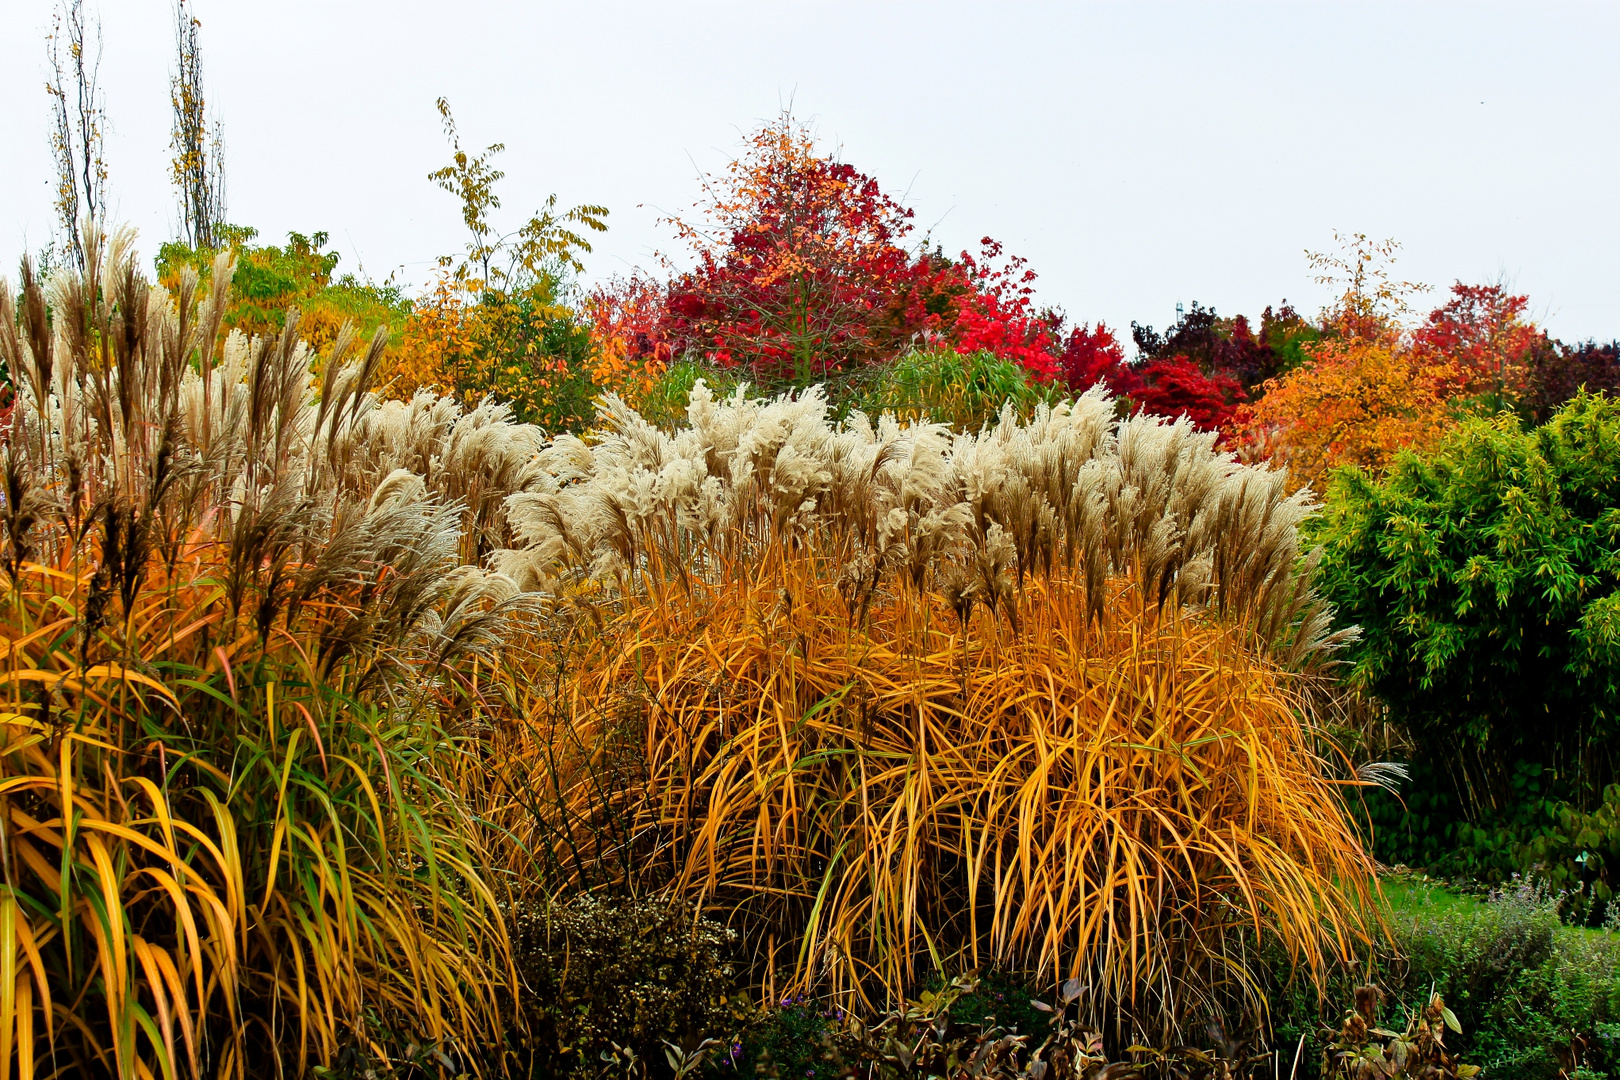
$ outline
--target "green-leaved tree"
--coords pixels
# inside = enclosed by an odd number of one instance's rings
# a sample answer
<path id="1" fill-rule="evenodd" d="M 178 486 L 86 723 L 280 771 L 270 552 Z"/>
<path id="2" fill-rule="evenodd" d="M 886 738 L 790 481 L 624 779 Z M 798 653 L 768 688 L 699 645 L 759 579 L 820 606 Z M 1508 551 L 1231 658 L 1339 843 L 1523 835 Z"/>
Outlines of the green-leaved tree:
<path id="1" fill-rule="evenodd" d="M 1419 747 L 1417 778 L 1430 788 L 1411 793 L 1422 806 L 1445 808 L 1469 827 L 1450 831 L 1449 843 L 1495 835 L 1503 859 L 1528 839 L 1524 831 L 1550 828 L 1564 802 L 1579 810 L 1597 807 L 1620 759 L 1620 401 L 1582 392 L 1539 428 L 1524 430 L 1514 418 L 1467 421 L 1431 454 L 1404 454 L 1381 481 L 1353 469 L 1334 479 L 1319 536 L 1324 548 L 1324 588 L 1345 620 L 1361 625 L 1363 636 L 1353 649 L 1354 677 L 1387 703 Z M 1417 832 L 1438 838 L 1445 822 L 1429 821 Z"/>

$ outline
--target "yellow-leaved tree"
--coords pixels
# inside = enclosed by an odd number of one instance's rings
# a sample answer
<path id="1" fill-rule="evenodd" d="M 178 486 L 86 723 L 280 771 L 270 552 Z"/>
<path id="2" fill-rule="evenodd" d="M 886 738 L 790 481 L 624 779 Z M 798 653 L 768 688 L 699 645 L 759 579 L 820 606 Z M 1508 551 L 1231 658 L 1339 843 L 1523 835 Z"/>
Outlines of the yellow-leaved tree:
<path id="1" fill-rule="evenodd" d="M 595 348 L 588 330 L 569 302 L 572 277 L 583 269 L 579 256 L 592 250 L 585 233 L 606 231 L 606 207 L 587 204 L 560 211 L 554 194 L 518 228 L 503 233 L 492 223 L 491 212 L 502 205 L 494 185 L 505 176 L 489 162 L 505 145 L 496 142 L 477 155 L 463 150 L 448 102 L 441 97 L 438 106 L 453 161 L 428 175 L 440 188 L 459 198 L 469 237 L 463 255 L 442 257 L 433 287 L 417 304 L 403 331 L 401 344 L 382 373 L 382 385 L 394 396 L 407 397 L 422 389 L 451 393 L 467 405 L 489 396 L 509 406 L 517 418 L 552 431 L 577 430 L 591 423 L 601 389 L 595 382 Z"/>

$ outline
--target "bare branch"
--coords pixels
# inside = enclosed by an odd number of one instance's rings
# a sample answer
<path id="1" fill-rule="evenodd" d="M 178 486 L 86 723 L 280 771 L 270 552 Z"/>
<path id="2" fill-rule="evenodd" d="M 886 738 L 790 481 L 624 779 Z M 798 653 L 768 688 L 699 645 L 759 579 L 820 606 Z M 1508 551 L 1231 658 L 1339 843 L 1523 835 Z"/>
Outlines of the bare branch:
<path id="1" fill-rule="evenodd" d="M 192 16 L 185 0 L 178 0 L 175 7 L 177 70 L 171 79 L 171 100 L 173 112 L 171 178 L 179 193 L 183 233 L 190 246 L 200 249 L 213 249 L 221 241 L 217 228 L 224 222 L 225 197 L 222 129 L 217 116 L 210 125 L 207 117 L 198 36 L 200 21 Z"/>
<path id="2" fill-rule="evenodd" d="M 105 97 L 99 86 L 98 77 L 102 48 L 102 34 L 99 18 L 92 25 L 87 21 L 83 0 L 64 0 L 57 9 L 47 44 L 52 76 L 45 86 L 53 108 L 52 151 L 57 170 L 57 193 L 55 204 L 60 234 L 57 243 L 80 272 L 86 269 L 86 251 L 83 238 L 87 231 L 104 229 L 106 213 L 104 135 L 106 126 Z M 94 55 L 90 51 L 90 30 L 94 36 Z"/>

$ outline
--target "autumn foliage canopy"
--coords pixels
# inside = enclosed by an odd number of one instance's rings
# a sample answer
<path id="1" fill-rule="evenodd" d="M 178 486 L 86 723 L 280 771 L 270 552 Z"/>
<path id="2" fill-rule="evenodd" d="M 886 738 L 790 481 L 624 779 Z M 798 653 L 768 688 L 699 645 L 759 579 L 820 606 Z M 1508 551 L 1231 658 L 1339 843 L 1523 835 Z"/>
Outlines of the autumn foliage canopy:
<path id="1" fill-rule="evenodd" d="M 1130 411 L 1187 419 L 1248 459 L 1288 464 L 1296 483 L 1321 483 L 1340 465 L 1382 471 L 1403 449 L 1427 447 L 1459 417 L 1511 409 L 1542 417 L 1585 381 L 1526 314 L 1527 300 L 1496 285 L 1456 285 L 1445 303 L 1417 321 L 1408 303 L 1423 287 L 1391 277 L 1397 244 L 1340 235 L 1339 253 L 1308 255 L 1320 282 L 1334 286 L 1338 299 L 1313 320 L 1283 302 L 1253 322 L 1194 304 L 1163 332 L 1132 323 L 1133 357 L 1103 323 L 1070 325 L 1061 310 L 1037 303 L 1034 270 L 991 238 L 953 256 L 914 232 L 913 214 L 869 175 L 819 148 L 809 129 L 786 113 L 754 130 L 725 169 L 700 177 L 701 198 L 666 219 L 682 249 L 662 256 L 663 273 L 636 271 L 581 291 L 569 283 L 589 245 L 575 227 L 602 228 L 600 206 L 557 211 L 553 201 L 515 233 L 504 235 L 492 225 L 495 144 L 479 156 L 463 152 L 446 106 L 442 108 L 456 159 L 432 178 L 461 199 L 470 237 L 467 257 L 447 261 L 435 288 L 417 303 L 386 370 L 394 394 L 453 390 L 469 404 L 488 392 L 550 430 L 579 430 L 591 423 L 603 394 L 612 392 L 677 419 L 693 379 L 750 384 L 767 392 L 825 383 L 834 398 L 917 416 L 942 410 L 959 423 L 978 423 L 1006 378 L 1027 388 L 1011 395 L 1022 403 L 1103 386 Z M 985 385 L 964 398 L 947 390 L 913 391 L 953 372 L 970 373 Z M 1594 347 L 1581 354 L 1597 379 L 1620 374 L 1620 365 Z M 934 357 L 898 374 L 894 364 L 922 353 Z"/>
<path id="2" fill-rule="evenodd" d="M 876 180 L 834 157 L 819 154 L 810 132 L 787 114 L 753 132 L 739 157 L 720 173 L 703 176 L 703 197 L 689 212 L 666 219 L 687 249 L 690 267 L 674 269 L 661 299 L 644 277 L 610 285 L 592 295 L 593 318 L 607 350 L 659 362 L 691 356 L 720 369 L 737 369 L 764 386 L 849 379 L 914 347 L 943 347 L 1016 361 L 1038 382 L 1066 377 L 1062 315 L 1034 305 L 1033 274 L 1022 259 L 1006 257 L 1001 245 L 986 237 L 977 256 L 966 252 L 953 259 L 925 242 L 909 248 L 913 213 L 883 192 Z M 1105 327 L 1075 331 L 1118 356 L 1118 345 Z"/>
<path id="3" fill-rule="evenodd" d="M 1313 255 L 1322 281 L 1343 287 L 1339 301 L 1322 316 L 1319 338 L 1307 347 L 1305 364 L 1263 385 L 1261 399 L 1239 410 L 1228 427 L 1232 440 L 1290 467 L 1297 483 L 1321 483 L 1335 467 L 1356 466 L 1377 473 L 1389 467 L 1403 450 L 1432 448 L 1444 433 L 1465 417 L 1517 410 L 1531 398 L 1533 377 L 1553 351 L 1545 333 L 1525 318 L 1528 300 L 1498 285 L 1453 285 L 1450 299 L 1414 328 L 1407 327 L 1408 299 L 1425 287 L 1392 279 L 1389 272 L 1396 244 L 1348 237 L 1345 256 Z"/>

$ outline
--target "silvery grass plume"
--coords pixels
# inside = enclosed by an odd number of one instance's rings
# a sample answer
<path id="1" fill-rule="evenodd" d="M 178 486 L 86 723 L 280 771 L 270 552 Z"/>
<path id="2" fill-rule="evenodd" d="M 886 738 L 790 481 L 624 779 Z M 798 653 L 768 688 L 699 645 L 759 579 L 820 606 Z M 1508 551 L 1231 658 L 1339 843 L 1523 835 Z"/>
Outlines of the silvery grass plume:
<path id="1" fill-rule="evenodd" d="M 1062 565 L 1084 573 L 1090 619 L 1103 620 L 1109 579 L 1131 578 L 1158 603 L 1211 607 L 1251 630 L 1256 641 L 1289 666 L 1311 664 L 1345 641 L 1349 632 L 1330 633 L 1330 611 L 1311 586 L 1316 559 L 1302 553 L 1298 526 L 1316 508 L 1307 492 L 1288 493 L 1284 472 L 1240 463 L 1189 422 L 1140 415 L 1117 421 L 1114 402 L 1098 388 L 1059 406 L 1040 406 L 1027 424 L 1005 409 L 998 423 L 978 433 L 954 433 L 944 425 L 854 415 L 833 424 L 821 387 L 768 399 L 750 398 L 743 387 L 721 400 L 700 380 L 691 394 L 687 426 L 669 433 L 652 426 L 613 394 L 600 407 L 600 430 L 588 439 L 558 436 L 539 454 L 540 475 L 507 501 L 517 546 L 495 554 L 493 563 L 526 589 L 558 592 L 583 581 L 621 593 L 667 577 L 703 576 L 721 555 L 745 555 L 775 542 L 841 552 L 855 607 L 891 573 L 940 590 L 958 610 L 982 603 L 995 612 L 1026 577 Z"/>
<path id="2" fill-rule="evenodd" d="M 21 265 L 20 314 L 9 282 L 0 279 L 0 352 L 18 396 L 3 453 L 5 564 L 12 571 L 66 549 L 96 531 L 111 567 L 102 588 L 132 599 L 153 555 L 171 565 L 185 544 L 222 543 L 229 551 L 226 591 L 236 617 L 255 620 L 262 631 L 328 587 L 358 586 L 370 602 L 332 630 L 332 660 L 355 648 L 372 652 L 384 666 L 410 656 L 441 656 L 452 642 L 487 649 L 494 628 L 463 624 L 522 604 L 510 579 L 478 568 L 486 554 L 514 543 L 505 508 L 510 495 L 545 489 L 553 480 L 538 466 L 544 436 L 491 401 L 466 411 L 453 400 L 422 392 L 408 402 L 382 401 L 371 386 L 387 340 L 382 329 L 366 344 L 346 327 L 323 359 L 299 339 L 299 315 L 290 309 L 281 333 L 254 339 L 222 329 L 234 268 L 229 252 L 216 257 L 207 290 L 187 267 L 173 296 L 138 273 L 133 230 L 121 229 L 108 238 L 89 235 L 87 270 L 40 279 L 27 259 Z"/>

